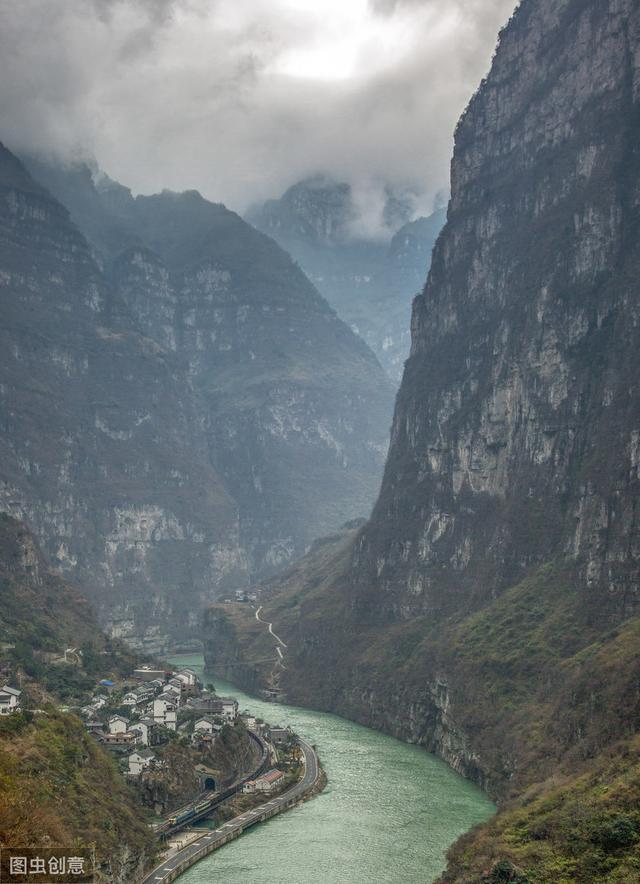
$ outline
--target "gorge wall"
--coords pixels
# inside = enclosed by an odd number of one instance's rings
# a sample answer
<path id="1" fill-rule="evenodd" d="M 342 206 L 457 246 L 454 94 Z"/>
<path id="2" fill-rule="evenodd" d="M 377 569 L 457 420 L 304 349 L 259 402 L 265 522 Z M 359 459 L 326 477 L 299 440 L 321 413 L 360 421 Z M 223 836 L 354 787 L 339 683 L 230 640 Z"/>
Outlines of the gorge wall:
<path id="1" fill-rule="evenodd" d="M 640 830 L 625 783 L 637 775 L 640 567 L 638 520 L 640 403 L 636 358 L 640 344 L 640 154 L 640 12 L 632 0 L 524 0 L 502 34 L 491 72 L 472 100 L 456 131 L 447 224 L 436 245 L 426 289 L 414 302 L 411 352 L 398 397 L 384 479 L 371 519 L 328 564 L 313 555 L 264 589 L 265 614 L 288 645 L 279 687 L 288 700 L 330 709 L 427 747 L 510 805 L 490 830 L 481 830 L 454 851 L 448 880 L 619 881 L 635 880 L 637 833 L 626 844 L 598 841 L 602 827 L 629 817 L 634 834 Z M 208 665 L 222 668 L 233 653 L 260 677 L 248 622 L 221 606 L 209 612 Z M 487 870 L 503 855 L 524 866 L 523 878 L 492 878 Z M 608 800 L 601 799 L 595 782 L 607 782 Z M 529 788 L 525 810 L 513 810 Z"/>
<path id="2" fill-rule="evenodd" d="M 28 522 L 59 572 L 83 585 L 112 633 L 149 652 L 198 635 L 202 607 L 302 553 L 314 536 L 370 509 L 384 457 L 392 390 L 374 356 L 340 321 L 284 252 L 233 214 L 193 193 L 134 199 L 127 189 L 107 180 L 99 191 L 88 169 L 57 169 L 34 163 L 32 167 L 48 186 L 42 186 L 8 150 L 0 147 L 0 282 L 3 304 L 0 391 L 0 509 Z M 73 218 L 59 200 L 68 201 Z"/>

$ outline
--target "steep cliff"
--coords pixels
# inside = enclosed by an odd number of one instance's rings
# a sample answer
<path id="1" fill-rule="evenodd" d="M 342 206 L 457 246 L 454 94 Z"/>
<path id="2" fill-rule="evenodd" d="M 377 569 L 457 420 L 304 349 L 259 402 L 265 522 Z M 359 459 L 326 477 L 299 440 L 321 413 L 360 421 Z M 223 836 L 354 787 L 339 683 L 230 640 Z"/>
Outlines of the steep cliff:
<path id="1" fill-rule="evenodd" d="M 633 797 L 637 776 L 640 547 L 638 524 L 640 401 L 636 363 L 640 342 L 640 157 L 640 12 L 632 0 L 524 0 L 501 37 L 493 67 L 457 127 L 451 177 L 452 193 L 446 226 L 437 243 L 426 289 L 414 302 L 411 353 L 399 392 L 383 486 L 371 519 L 336 566 L 269 589 L 264 612 L 288 646 L 280 684 L 289 699 L 340 712 L 435 751 L 506 804 L 494 825 L 469 836 L 452 855 L 447 881 L 638 881 L 640 821 Z M 235 654 L 249 654 L 246 626 L 235 623 Z M 215 628 L 210 635 L 208 658 L 218 664 Z"/>
<path id="2" fill-rule="evenodd" d="M 380 205 L 370 197 L 362 203 L 349 184 L 336 182 L 323 176 L 317 176 L 292 185 L 280 199 L 268 201 L 248 214 L 250 222 L 273 238 L 292 254 L 306 273 L 337 312 L 370 346 L 393 381 L 399 382 L 409 350 L 409 324 L 411 300 L 422 287 L 430 264 L 432 248 L 445 219 L 444 210 L 438 210 L 429 217 L 410 221 L 412 213 L 410 201 L 404 201 L 389 193 Z"/>
<path id="3" fill-rule="evenodd" d="M 192 193 L 137 197 L 122 214 L 161 262 L 154 265 L 148 254 L 141 269 L 137 252 L 125 254 L 118 263 L 118 290 L 150 336 L 173 335 L 176 351 L 186 364 L 191 381 L 204 402 L 203 419 L 212 462 L 239 507 L 242 546 L 247 550 L 251 574 L 264 576 L 302 554 L 315 537 L 334 529 L 347 519 L 368 514 L 375 499 L 386 453 L 394 390 L 370 350 L 343 323 L 284 251 L 233 213 Z M 164 328 L 158 329 L 158 302 L 163 304 Z"/>
<path id="4" fill-rule="evenodd" d="M 197 415 L 210 460 L 239 509 L 240 541 L 247 558 L 250 575 L 265 575 L 303 553 L 314 538 L 339 526 L 344 520 L 369 513 L 377 492 L 386 453 L 394 392 L 371 351 L 342 323 L 286 253 L 223 206 L 203 199 L 196 191 L 133 197 L 128 189 L 82 166 L 62 169 L 31 160 L 31 167 L 64 204 L 89 238 L 115 290 L 113 318 L 124 326 L 133 326 L 170 353 L 184 367 L 189 384 L 197 398 Z"/>
<path id="5" fill-rule="evenodd" d="M 194 192 L 134 198 L 126 188 L 82 166 L 64 169 L 32 160 L 29 167 L 46 185 L 46 190 L 8 150 L 0 148 L 0 279 L 4 308 L 0 363 L 0 509 L 25 519 L 36 532 L 56 568 L 85 586 L 109 630 L 140 648 L 156 651 L 195 635 L 203 606 L 302 554 L 315 537 L 371 510 L 385 457 L 393 392 L 373 354 L 337 317 L 283 250 L 222 206 L 208 202 Z"/>
<path id="6" fill-rule="evenodd" d="M 207 447 L 183 369 L 171 351 L 145 336 L 134 322 L 123 322 L 123 309 L 95 263 L 86 242 L 60 204 L 35 182 L 7 150 L 0 148 L 0 278 L 3 306 L 0 401 L 0 499 L 2 509 L 30 523 L 58 570 L 82 583 L 115 634 L 126 635 L 142 647 L 162 648 L 169 628 L 179 637 L 197 621 L 197 610 L 223 587 L 244 579 L 245 568 L 240 550 L 237 509 L 210 466 Z"/>

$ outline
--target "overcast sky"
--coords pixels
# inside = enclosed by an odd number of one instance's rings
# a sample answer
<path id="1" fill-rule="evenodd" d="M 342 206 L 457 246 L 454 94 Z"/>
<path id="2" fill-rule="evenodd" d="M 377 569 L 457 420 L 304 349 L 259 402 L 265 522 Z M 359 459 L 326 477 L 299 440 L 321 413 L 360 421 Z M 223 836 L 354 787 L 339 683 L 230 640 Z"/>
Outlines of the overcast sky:
<path id="1" fill-rule="evenodd" d="M 102 168 L 137 192 L 192 188 L 237 210 L 276 194 L 306 175 L 321 172 L 353 183 L 365 194 L 384 184 L 420 190 L 422 208 L 429 208 L 436 193 L 448 186 L 448 169 L 454 124 L 489 66 L 499 29 L 512 13 L 516 0 L 0 0 L 0 139 L 15 149 L 52 150 L 64 156 L 94 156 Z"/>

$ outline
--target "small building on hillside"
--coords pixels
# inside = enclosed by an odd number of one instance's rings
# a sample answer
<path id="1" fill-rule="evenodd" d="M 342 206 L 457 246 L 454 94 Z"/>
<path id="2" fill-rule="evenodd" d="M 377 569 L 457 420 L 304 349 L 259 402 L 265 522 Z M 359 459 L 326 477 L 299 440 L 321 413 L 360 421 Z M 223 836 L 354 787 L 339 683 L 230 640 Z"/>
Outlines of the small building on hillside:
<path id="1" fill-rule="evenodd" d="M 143 770 L 148 769 L 155 760 L 156 756 L 150 749 L 144 749 L 133 752 L 128 758 L 128 771 L 131 776 L 139 776 Z"/>
<path id="2" fill-rule="evenodd" d="M 164 694 L 154 700 L 152 706 L 152 716 L 155 723 L 163 726 L 170 730 L 176 730 L 177 722 L 177 705 L 172 697 Z"/>
<path id="3" fill-rule="evenodd" d="M 104 725 L 102 721 L 96 720 L 88 720 L 85 724 L 85 729 L 90 733 L 104 734 Z"/>
<path id="4" fill-rule="evenodd" d="M 141 681 L 152 681 L 158 679 L 164 684 L 167 673 L 162 669 L 154 669 L 144 666 L 134 670 L 133 677 Z"/>
<path id="5" fill-rule="evenodd" d="M 178 683 L 169 682 L 165 687 L 163 693 L 169 695 L 173 697 L 175 703 L 179 705 L 181 701 L 183 691 L 182 690 L 182 686 L 180 682 L 176 680 Z"/>
<path id="6" fill-rule="evenodd" d="M 195 741 L 204 737 L 207 737 L 211 741 L 215 738 L 216 734 L 222 729 L 222 725 L 218 723 L 210 716 L 203 716 L 194 722 L 194 730 L 192 739 Z"/>
<path id="7" fill-rule="evenodd" d="M 132 745 L 135 741 L 135 737 L 133 733 L 127 731 L 127 732 L 109 733 L 100 738 L 106 747 L 118 747 Z M 97 733 L 96 736 L 100 736 Z"/>
<path id="8" fill-rule="evenodd" d="M 269 793 L 283 784 L 284 779 L 284 775 L 282 771 L 275 769 L 271 769 L 271 770 L 255 779 L 255 791 Z"/>
<path id="9" fill-rule="evenodd" d="M 198 685 L 198 678 L 196 674 L 193 669 L 187 668 L 183 668 L 176 673 L 177 677 L 184 678 L 187 680 L 187 684 L 192 685 Z"/>
<path id="10" fill-rule="evenodd" d="M 293 738 L 293 732 L 291 728 L 274 727 L 270 729 L 270 737 L 275 746 L 286 746 Z"/>
<path id="11" fill-rule="evenodd" d="M 21 691 L 6 684 L 5 684 L 0 693 L 0 715 L 7 715 L 20 710 L 20 705 Z"/>
<path id="12" fill-rule="evenodd" d="M 109 719 L 108 724 L 109 733 L 112 734 L 124 733 L 127 731 L 129 724 L 129 719 L 119 715 L 114 715 Z"/>
<path id="13" fill-rule="evenodd" d="M 234 698 L 219 698 L 221 705 L 221 713 L 223 717 L 227 719 L 227 721 L 235 721 L 238 713 L 238 701 Z"/>
<path id="14" fill-rule="evenodd" d="M 141 743 L 145 746 L 149 746 L 149 727 L 146 722 L 138 721 L 130 725 L 127 732 L 133 734 L 135 741 Z"/>

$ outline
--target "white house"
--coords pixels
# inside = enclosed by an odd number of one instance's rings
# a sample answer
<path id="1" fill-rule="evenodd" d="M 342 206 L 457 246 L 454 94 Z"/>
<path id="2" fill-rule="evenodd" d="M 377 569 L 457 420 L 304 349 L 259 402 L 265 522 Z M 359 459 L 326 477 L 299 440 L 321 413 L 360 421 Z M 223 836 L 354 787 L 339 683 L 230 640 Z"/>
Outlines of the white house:
<path id="1" fill-rule="evenodd" d="M 141 719 L 131 724 L 129 728 L 129 732 L 133 733 L 137 736 L 137 741 L 141 743 L 145 746 L 149 746 L 155 743 L 154 734 L 157 726 L 155 722 L 152 718 L 141 718 Z"/>
<path id="2" fill-rule="evenodd" d="M 5 685 L 0 692 L 0 715 L 6 715 L 20 710 L 20 703 L 21 691 L 5 684 Z"/>
<path id="3" fill-rule="evenodd" d="M 186 679 L 186 683 L 191 686 L 195 686 L 198 680 L 196 673 L 192 670 L 188 668 L 184 668 L 177 673 L 177 677 Z"/>
<path id="4" fill-rule="evenodd" d="M 177 711 L 176 706 L 168 705 L 165 712 L 164 719 L 164 726 L 170 730 L 175 731 L 177 727 Z"/>
<path id="5" fill-rule="evenodd" d="M 129 692 L 125 694 L 121 702 L 121 705 L 132 707 L 135 707 L 139 701 L 137 695 L 133 692 Z"/>
<path id="6" fill-rule="evenodd" d="M 136 741 L 141 743 L 145 746 L 149 745 L 149 725 L 141 720 L 130 725 L 127 732 L 134 734 Z"/>
<path id="7" fill-rule="evenodd" d="M 152 706 L 152 716 L 155 723 L 165 726 L 170 730 L 176 730 L 177 715 L 176 710 L 176 705 L 172 698 L 162 695 L 154 700 Z"/>
<path id="8" fill-rule="evenodd" d="M 129 720 L 123 716 L 115 715 L 110 718 L 108 722 L 109 734 L 122 734 L 126 733 L 129 725 Z"/>
<path id="9" fill-rule="evenodd" d="M 155 759 L 154 753 L 148 749 L 143 749 L 132 753 L 128 758 L 128 771 L 131 776 L 138 776 L 144 770 L 148 768 Z"/>
<path id="10" fill-rule="evenodd" d="M 271 792 L 283 783 L 284 777 L 283 772 L 275 769 L 272 769 L 255 780 L 255 791 L 267 792 Z"/>
<path id="11" fill-rule="evenodd" d="M 193 740 L 197 740 L 199 737 L 203 737 L 205 736 L 213 738 L 221 729 L 221 725 L 217 724 L 210 716 L 203 716 L 196 720 L 194 725 Z"/>
<path id="12" fill-rule="evenodd" d="M 233 721 L 236 719 L 238 712 L 238 701 L 234 698 L 219 698 L 222 705 L 222 716 L 228 720 L 226 721 Z"/>
<path id="13" fill-rule="evenodd" d="M 180 703 L 182 693 L 182 689 L 178 681 L 178 685 L 170 683 L 165 686 L 164 693 L 172 696 L 176 704 Z"/>
<path id="14" fill-rule="evenodd" d="M 189 669 L 182 669 L 174 675 L 174 678 L 170 681 L 179 681 L 181 684 L 184 692 L 190 695 L 196 694 L 199 686 L 198 678 L 195 672 Z"/>

